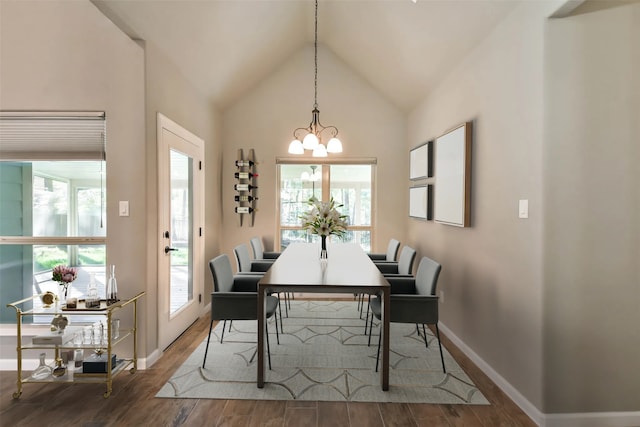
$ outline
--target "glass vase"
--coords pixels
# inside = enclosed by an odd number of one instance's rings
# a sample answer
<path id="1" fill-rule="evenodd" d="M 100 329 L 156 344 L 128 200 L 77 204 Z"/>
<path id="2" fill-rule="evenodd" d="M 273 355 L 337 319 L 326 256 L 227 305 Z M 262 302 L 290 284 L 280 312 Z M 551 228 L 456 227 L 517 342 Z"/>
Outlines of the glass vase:
<path id="1" fill-rule="evenodd" d="M 328 258 L 327 249 L 327 236 L 321 236 L 321 247 L 320 258 L 321 260 L 325 260 Z"/>

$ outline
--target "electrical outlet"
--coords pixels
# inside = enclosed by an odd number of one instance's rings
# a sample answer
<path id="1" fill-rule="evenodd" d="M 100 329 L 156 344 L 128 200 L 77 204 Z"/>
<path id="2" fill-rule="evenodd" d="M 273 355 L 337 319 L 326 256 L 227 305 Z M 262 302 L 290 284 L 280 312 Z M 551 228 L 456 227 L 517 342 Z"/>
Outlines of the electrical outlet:
<path id="1" fill-rule="evenodd" d="M 439 298 L 441 303 L 444 303 L 445 298 L 445 294 L 443 290 L 440 290 L 439 295 L 440 293 Z"/>

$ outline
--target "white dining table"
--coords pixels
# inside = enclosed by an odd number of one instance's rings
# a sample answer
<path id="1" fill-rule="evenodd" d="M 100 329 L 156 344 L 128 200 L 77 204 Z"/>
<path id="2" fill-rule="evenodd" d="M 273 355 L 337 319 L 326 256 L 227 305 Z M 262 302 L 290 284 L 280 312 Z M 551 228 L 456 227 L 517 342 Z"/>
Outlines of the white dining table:
<path id="1" fill-rule="evenodd" d="M 354 243 L 330 243 L 327 248 L 328 256 L 326 261 L 320 259 L 320 243 L 291 243 L 281 254 L 258 283 L 257 368 L 257 388 L 263 388 L 265 383 L 265 296 L 269 293 L 284 292 L 370 294 L 380 294 L 383 299 L 381 326 L 382 339 L 381 346 L 381 364 L 380 377 L 382 390 L 387 391 L 389 387 L 389 313 L 390 285 L 372 261 L 360 246 Z"/>

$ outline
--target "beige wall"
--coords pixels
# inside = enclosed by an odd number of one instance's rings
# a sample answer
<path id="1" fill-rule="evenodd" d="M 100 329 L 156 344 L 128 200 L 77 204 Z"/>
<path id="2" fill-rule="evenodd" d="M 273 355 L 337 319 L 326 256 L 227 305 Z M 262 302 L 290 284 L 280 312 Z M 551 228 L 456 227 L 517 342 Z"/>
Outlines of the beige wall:
<path id="1" fill-rule="evenodd" d="M 142 357 L 150 356 L 157 347 L 157 208 L 156 113 L 161 112 L 205 140 L 206 195 L 205 254 L 210 258 L 218 253 L 220 217 L 216 209 L 219 199 L 219 173 L 220 157 L 218 113 L 184 78 L 156 47 L 136 43 L 118 29 L 89 2 L 3 2 L 1 7 L 0 108 L 7 110 L 105 110 L 107 115 L 107 221 L 108 225 L 107 262 L 116 264 L 121 294 L 130 297 L 141 291 L 147 292 L 142 304 L 140 328 L 139 353 Z M 119 200 L 129 200 L 131 216 L 118 217 L 117 205 Z M 208 302 L 212 285 L 207 266 L 203 308 Z"/>
<path id="2" fill-rule="evenodd" d="M 218 254 L 219 242 L 220 216 L 216 208 L 220 200 L 219 185 L 220 154 L 219 131 L 219 114 L 206 98 L 193 88 L 180 73 L 177 67 L 166 58 L 158 47 L 150 43 L 144 43 L 145 49 L 146 81 L 147 176 L 148 182 L 147 220 L 148 276 L 148 299 L 153 302 L 147 319 L 149 330 L 156 333 L 147 337 L 150 349 L 155 349 L 157 344 L 157 281 L 158 252 L 165 244 L 159 240 L 158 219 L 157 174 L 157 113 L 161 113 L 199 137 L 205 141 L 205 235 L 205 260 Z M 209 301 L 213 286 L 208 264 L 204 263 L 205 288 L 201 306 L 202 310 Z"/>
<path id="3" fill-rule="evenodd" d="M 473 120 L 471 228 L 461 228 L 408 219 L 408 243 L 416 246 L 420 255 L 427 255 L 443 265 L 438 288 L 444 292 L 440 315 L 445 326 L 538 408 L 542 406 L 542 286 L 541 278 L 542 216 L 542 163 L 543 21 L 547 9 L 531 2 L 517 9 L 503 22 L 409 115 L 408 148 L 440 135 L 453 126 L 469 120 Z M 518 219 L 518 199 L 529 199 L 529 219 Z M 434 191 L 439 191 L 435 180 Z"/>
<path id="4" fill-rule="evenodd" d="M 546 136 L 544 144 L 544 354 L 545 412 L 640 411 L 640 189 L 640 138 L 640 3 L 606 9 L 583 9 L 575 16 L 561 20 L 550 20 L 547 26 L 545 48 L 545 108 Z M 601 3 L 586 6 L 608 6 Z"/>
<path id="5" fill-rule="evenodd" d="M 637 71 L 640 67 L 640 5 L 634 4 L 581 8 L 574 17 L 548 21 L 549 5 L 529 3 L 516 10 L 485 40 L 410 114 L 407 148 L 437 136 L 450 127 L 465 120 L 474 120 L 472 200 L 472 228 L 463 229 L 409 220 L 408 234 L 422 252 L 443 263 L 440 285 L 445 294 L 440 316 L 447 328 L 486 363 L 517 394 L 535 406 L 528 412 L 550 422 L 562 422 L 544 414 L 639 411 L 640 405 L 640 309 L 640 230 L 639 153 L 640 91 Z M 517 219 L 517 205 L 520 198 L 530 200 L 529 220 Z"/>
<path id="6" fill-rule="evenodd" d="M 546 22 L 549 4 L 526 2 L 497 27 L 407 118 L 330 52 L 320 46 L 319 103 L 323 123 L 338 126 L 346 150 L 340 157 L 377 157 L 377 229 L 373 250 L 382 251 L 393 236 L 444 264 L 439 288 L 446 293 L 440 314 L 445 326 L 538 410 L 546 413 L 636 411 L 640 408 L 640 327 L 640 216 L 639 172 L 640 86 L 636 71 L 640 69 L 640 6 L 636 4 L 582 13 L 568 19 Z M 191 87 L 155 46 L 139 47 L 87 2 L 2 2 L 0 9 L 0 109 L 103 110 L 107 112 L 109 161 L 107 167 L 108 262 L 116 264 L 123 294 L 150 292 L 142 303 L 141 354 L 148 357 L 156 348 L 156 222 L 155 120 L 158 110 L 206 140 L 206 259 L 259 235 L 272 244 L 275 230 L 275 158 L 289 156 L 286 152 L 293 128 L 308 124 L 313 100 L 313 52 L 310 46 L 296 54 L 222 115 Z M 408 150 L 465 120 L 474 120 L 472 228 L 462 229 L 407 218 Z M 255 227 L 240 227 L 233 211 L 233 162 L 238 148 L 255 148 L 259 163 L 260 198 Z M 530 200 L 530 219 L 517 219 L 518 198 Z M 117 200 L 130 200 L 131 217 L 117 217 Z M 212 289 L 207 271 L 207 291 Z"/>
<path id="7" fill-rule="evenodd" d="M 276 71 L 225 112 L 223 117 L 222 194 L 222 218 L 221 251 L 229 255 L 234 265 L 233 247 L 241 243 L 249 244 L 249 239 L 254 236 L 263 236 L 267 249 L 271 249 L 275 238 L 276 216 L 276 168 L 275 161 L 277 157 L 294 157 L 286 153 L 294 128 L 307 126 L 310 122 L 313 103 L 313 47 L 309 46 L 294 55 Z M 406 136 L 404 115 L 392 105 L 334 55 L 320 44 L 319 50 L 318 102 L 322 124 L 338 127 L 345 151 L 333 158 L 375 157 L 378 161 L 377 174 L 377 193 L 379 197 L 376 207 L 377 225 L 373 249 L 385 251 L 389 238 L 396 237 L 403 240 L 405 220 L 408 214 L 407 199 L 408 153 L 400 148 Z M 255 226 L 251 228 L 246 224 L 241 227 L 234 211 L 234 162 L 239 147 L 246 150 L 254 148 L 257 158 L 259 197 Z"/>
<path id="8" fill-rule="evenodd" d="M 145 166 L 141 159 L 145 159 L 144 102 L 144 51 L 120 31 L 89 2 L 2 2 L 0 9 L 0 108 L 7 110 L 86 110 L 105 111 L 107 119 L 107 222 L 108 226 L 107 247 L 107 263 L 117 265 L 117 275 L 121 294 L 128 297 L 146 290 L 147 272 L 144 267 L 147 251 L 145 229 L 147 196 Z M 129 200 L 131 216 L 118 217 L 118 200 Z M 140 314 L 144 318 L 148 315 L 149 300 L 143 299 Z M 140 335 L 156 334 L 141 323 Z M 148 348 L 142 339 L 140 354 L 147 354 Z"/>

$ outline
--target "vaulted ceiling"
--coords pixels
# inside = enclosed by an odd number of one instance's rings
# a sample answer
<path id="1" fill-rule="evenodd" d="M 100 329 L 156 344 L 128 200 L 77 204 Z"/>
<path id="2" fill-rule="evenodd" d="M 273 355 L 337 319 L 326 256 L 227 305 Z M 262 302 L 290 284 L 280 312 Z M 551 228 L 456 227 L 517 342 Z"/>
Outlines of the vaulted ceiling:
<path id="1" fill-rule="evenodd" d="M 314 2 L 310 0 L 91 0 L 99 9 L 131 37 L 152 43 L 178 67 L 187 79 L 221 109 L 225 109 L 297 51 L 314 42 Z M 418 0 L 414 3 L 410 0 L 319 0 L 318 40 L 329 49 L 401 110 L 408 111 L 427 95 L 429 91 L 504 19 L 522 0 Z M 320 80 L 323 71 L 319 62 Z"/>

